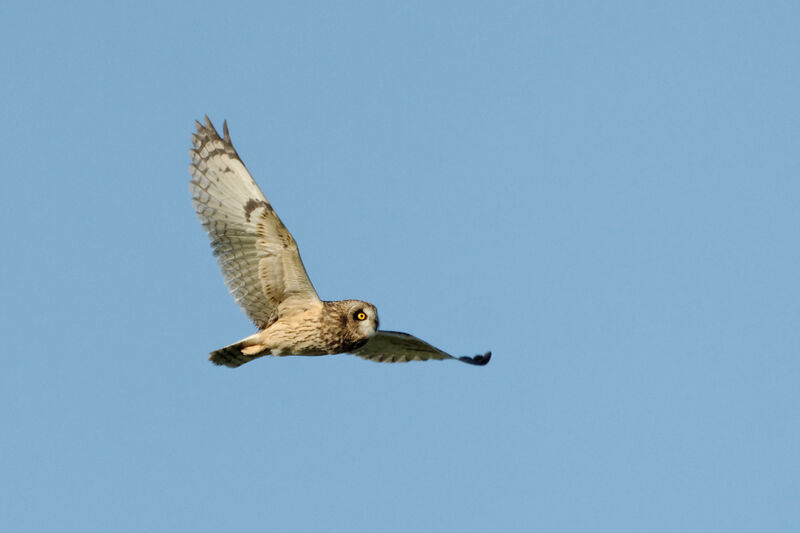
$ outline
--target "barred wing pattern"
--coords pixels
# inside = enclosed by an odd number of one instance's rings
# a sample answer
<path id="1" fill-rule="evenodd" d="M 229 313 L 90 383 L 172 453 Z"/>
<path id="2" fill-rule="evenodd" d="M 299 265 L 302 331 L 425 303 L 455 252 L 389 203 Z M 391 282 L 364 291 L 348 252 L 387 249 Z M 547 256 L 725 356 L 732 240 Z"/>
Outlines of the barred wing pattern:
<path id="1" fill-rule="evenodd" d="M 223 127 L 224 137 L 220 137 L 209 118 L 205 116 L 205 124 L 196 123 L 197 133 L 192 135 L 190 190 L 197 215 L 208 234 L 227 286 L 237 302 L 259 329 L 264 329 L 277 320 L 283 313 L 320 301 L 304 268 L 295 240 L 279 218 L 242 162 L 232 144 L 226 122 Z"/>
<path id="2" fill-rule="evenodd" d="M 380 330 L 364 346 L 353 351 L 355 355 L 372 361 L 392 363 L 399 362 L 453 359 L 457 359 L 463 362 L 475 365 L 486 365 L 491 358 L 491 352 L 482 355 L 455 357 L 442 351 L 414 336 L 406 333 Z"/>

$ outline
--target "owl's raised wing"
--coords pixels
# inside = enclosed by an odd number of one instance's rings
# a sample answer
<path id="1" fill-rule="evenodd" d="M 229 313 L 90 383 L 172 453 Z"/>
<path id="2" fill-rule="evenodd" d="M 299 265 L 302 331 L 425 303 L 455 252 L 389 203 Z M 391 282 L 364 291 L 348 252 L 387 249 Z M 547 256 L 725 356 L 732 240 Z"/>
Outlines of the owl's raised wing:
<path id="1" fill-rule="evenodd" d="M 400 362 L 453 359 L 475 365 L 484 365 L 488 363 L 491 357 L 491 352 L 481 355 L 456 357 L 442 351 L 414 336 L 406 333 L 380 330 L 363 346 L 352 352 L 357 356 L 374 361 L 391 363 Z"/>
<path id="2" fill-rule="evenodd" d="M 207 116 L 204 124 L 196 122 L 197 132 L 192 136 L 190 189 L 197 214 L 208 234 L 227 286 L 248 317 L 262 330 L 270 325 L 281 315 L 319 300 L 302 262 L 295 240 L 279 218 L 242 162 L 232 144 L 226 122 L 222 139 Z"/>

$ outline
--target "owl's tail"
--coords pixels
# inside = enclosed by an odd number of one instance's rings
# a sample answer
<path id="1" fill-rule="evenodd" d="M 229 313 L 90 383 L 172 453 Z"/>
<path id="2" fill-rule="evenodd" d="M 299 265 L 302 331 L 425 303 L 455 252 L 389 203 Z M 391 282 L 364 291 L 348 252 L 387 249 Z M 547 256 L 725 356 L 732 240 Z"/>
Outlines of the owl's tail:
<path id="1" fill-rule="evenodd" d="M 267 354 L 260 345 L 252 343 L 251 336 L 238 342 L 222 348 L 210 353 L 209 360 L 218 365 L 222 365 L 233 368 L 238 367 L 257 358 Z"/>

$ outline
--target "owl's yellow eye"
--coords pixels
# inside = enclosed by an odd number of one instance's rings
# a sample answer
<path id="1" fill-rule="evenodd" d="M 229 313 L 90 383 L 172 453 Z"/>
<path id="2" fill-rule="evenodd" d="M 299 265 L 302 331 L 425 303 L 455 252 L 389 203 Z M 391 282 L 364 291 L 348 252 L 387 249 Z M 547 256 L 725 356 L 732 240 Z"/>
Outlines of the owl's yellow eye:
<path id="1" fill-rule="evenodd" d="M 358 311 L 354 314 L 354 318 L 359 321 L 362 321 L 367 319 L 367 314 L 363 311 Z"/>

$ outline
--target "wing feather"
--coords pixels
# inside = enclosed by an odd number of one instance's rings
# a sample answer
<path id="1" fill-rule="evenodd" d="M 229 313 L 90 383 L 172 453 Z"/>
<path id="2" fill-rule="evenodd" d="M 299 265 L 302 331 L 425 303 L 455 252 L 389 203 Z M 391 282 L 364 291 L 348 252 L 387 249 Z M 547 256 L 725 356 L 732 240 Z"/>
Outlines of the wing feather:
<path id="1" fill-rule="evenodd" d="M 190 190 L 197 215 L 210 238 L 212 247 L 229 290 L 249 318 L 262 330 L 275 321 L 285 309 L 320 301 L 302 263 L 296 242 L 273 209 L 241 160 L 232 144 L 226 122 L 223 129 L 224 137 L 220 136 L 207 116 L 204 124 L 196 122 L 197 132 L 192 135 Z"/>
<path id="2" fill-rule="evenodd" d="M 392 363 L 401 362 L 434 360 L 457 359 L 463 362 L 476 365 L 484 365 L 488 363 L 491 357 L 491 352 L 482 355 L 457 357 L 451 355 L 412 335 L 406 333 L 380 330 L 363 346 L 353 351 L 355 355 L 371 361 Z"/>

